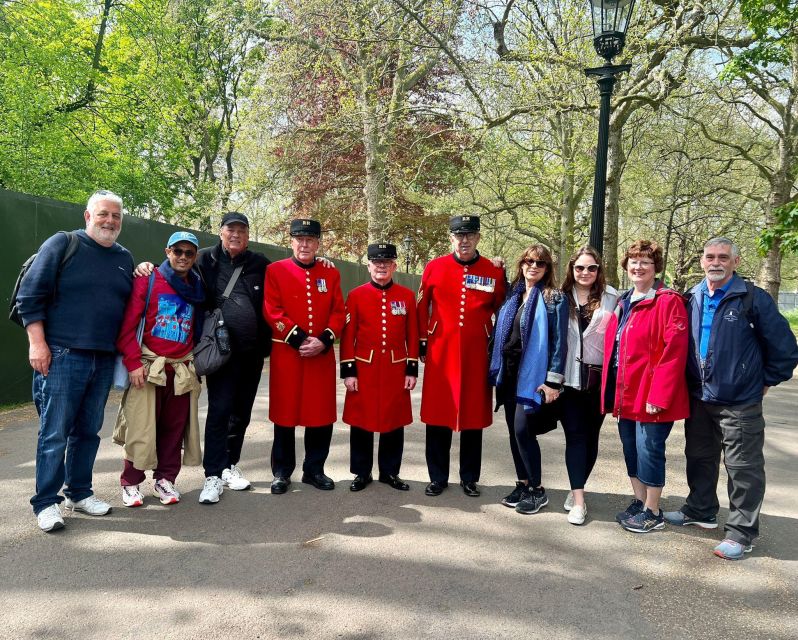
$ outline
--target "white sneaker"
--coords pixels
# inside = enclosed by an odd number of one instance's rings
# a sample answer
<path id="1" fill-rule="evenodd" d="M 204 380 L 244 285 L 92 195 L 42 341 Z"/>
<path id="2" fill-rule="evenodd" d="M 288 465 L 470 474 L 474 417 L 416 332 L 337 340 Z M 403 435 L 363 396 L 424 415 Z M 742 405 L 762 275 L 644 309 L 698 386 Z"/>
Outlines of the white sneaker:
<path id="1" fill-rule="evenodd" d="M 232 490 L 239 491 L 249 489 L 251 485 L 247 479 L 243 477 L 240 468 L 235 465 L 231 465 L 230 469 L 224 469 L 221 476 L 221 479 L 225 486 Z"/>
<path id="2" fill-rule="evenodd" d="M 39 528 L 45 532 L 55 531 L 64 527 L 64 520 L 60 508 L 58 504 L 52 504 L 37 514 L 37 520 Z"/>
<path id="3" fill-rule="evenodd" d="M 69 497 L 65 501 L 65 507 L 73 511 L 80 511 L 89 515 L 96 516 L 100 516 L 108 514 L 112 509 L 111 505 L 99 499 L 94 494 L 74 503 Z"/>
<path id="4" fill-rule="evenodd" d="M 218 503 L 220 495 L 223 493 L 223 481 L 217 476 L 206 477 L 204 485 L 199 497 L 199 502 L 205 504 L 211 504 Z"/>
<path id="5" fill-rule="evenodd" d="M 129 507 L 137 507 L 143 505 L 143 496 L 140 491 L 139 485 L 126 486 L 122 485 L 122 501 L 124 506 Z"/>
<path id="6" fill-rule="evenodd" d="M 565 511 L 570 511 L 574 506 L 574 498 L 573 491 L 569 491 L 565 500 L 563 507 Z"/>
<path id="7" fill-rule="evenodd" d="M 574 505 L 569 512 L 567 518 L 570 523 L 576 525 L 580 525 L 584 524 L 586 518 L 587 510 L 586 504 L 584 505 Z"/>
<path id="8" fill-rule="evenodd" d="M 180 499 L 180 495 L 170 481 L 162 478 L 156 481 L 153 486 L 153 494 L 160 499 L 161 504 L 168 505 L 178 503 Z"/>

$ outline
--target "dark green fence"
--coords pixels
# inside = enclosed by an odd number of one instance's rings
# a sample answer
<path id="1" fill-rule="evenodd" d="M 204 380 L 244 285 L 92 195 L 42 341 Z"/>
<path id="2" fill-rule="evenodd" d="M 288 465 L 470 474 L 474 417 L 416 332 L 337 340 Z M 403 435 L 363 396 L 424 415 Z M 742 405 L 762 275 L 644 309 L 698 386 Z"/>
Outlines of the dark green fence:
<path id="1" fill-rule="evenodd" d="M 4 190 L 0 190 L 0 218 L 5 245 L 0 255 L 0 290 L 3 296 L 3 315 L 7 317 L 9 298 L 21 264 L 51 235 L 60 230 L 71 230 L 85 227 L 83 216 L 85 205 L 68 203 Z M 31 400 L 31 370 L 28 363 L 26 334 L 20 327 L 5 319 L 0 319 L 0 406 Z M 136 261 L 149 260 L 160 263 L 164 258 L 163 250 L 165 239 L 179 227 L 126 215 L 119 241 L 131 251 Z M 334 261 L 340 272 L 345 295 L 354 287 L 368 280 L 368 274 L 365 266 L 338 260 Z M 250 248 L 263 253 L 272 261 L 290 256 L 290 249 L 252 242 Z M 419 280 L 418 275 L 397 274 L 395 280 L 413 289 L 417 288 Z M 218 236 L 195 231 L 201 246 L 209 246 L 218 242 Z"/>

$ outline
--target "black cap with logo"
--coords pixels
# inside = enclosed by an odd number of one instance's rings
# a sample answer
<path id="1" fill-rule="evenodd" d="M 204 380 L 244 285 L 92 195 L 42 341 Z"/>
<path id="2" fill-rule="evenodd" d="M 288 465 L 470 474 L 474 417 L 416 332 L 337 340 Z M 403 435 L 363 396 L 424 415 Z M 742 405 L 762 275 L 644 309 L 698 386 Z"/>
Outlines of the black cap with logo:
<path id="1" fill-rule="evenodd" d="M 480 217 L 475 215 L 463 215 L 450 218 L 449 225 L 450 231 L 453 233 L 463 233 L 480 232 Z"/>
<path id="2" fill-rule="evenodd" d="M 293 219 L 290 224 L 290 236 L 294 237 L 301 236 L 310 236 L 319 238 L 321 234 L 321 226 L 318 221 L 310 219 Z"/>

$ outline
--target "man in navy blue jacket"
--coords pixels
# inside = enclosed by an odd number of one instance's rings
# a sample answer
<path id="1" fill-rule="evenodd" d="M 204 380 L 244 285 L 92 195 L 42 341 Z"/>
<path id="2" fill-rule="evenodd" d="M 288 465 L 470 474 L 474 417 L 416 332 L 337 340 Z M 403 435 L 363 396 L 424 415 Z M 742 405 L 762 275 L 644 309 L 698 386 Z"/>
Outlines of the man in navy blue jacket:
<path id="1" fill-rule="evenodd" d="M 763 397 L 769 388 L 790 379 L 798 362 L 798 346 L 788 324 L 767 292 L 744 281 L 734 272 L 740 262 L 738 250 L 731 240 L 722 237 L 709 240 L 704 247 L 700 263 L 707 277 L 689 291 L 690 346 L 687 373 L 691 397 L 691 414 L 685 425 L 687 476 L 690 492 L 680 511 L 665 512 L 664 517 L 671 524 L 681 526 L 693 525 L 708 529 L 717 528 L 719 459 L 722 450 L 728 476 L 729 514 L 725 527 L 725 539 L 713 549 L 716 556 L 736 561 L 752 550 L 752 542 L 759 534 L 759 515 L 765 492 Z"/>
<path id="2" fill-rule="evenodd" d="M 105 515 L 112 507 L 94 496 L 92 485 L 92 471 L 99 444 L 105 406 L 112 382 L 117 337 L 132 284 L 133 261 L 129 252 L 116 242 L 122 226 L 122 199 L 108 191 L 98 191 L 89 199 L 84 216 L 87 229 L 75 231 L 79 241 L 76 253 L 58 271 L 70 240 L 60 232 L 45 240 L 20 286 L 18 297 L 18 308 L 29 339 L 29 360 L 33 370 L 33 397 L 40 419 L 36 459 L 36 493 L 30 500 L 40 528 L 47 532 L 62 528 L 65 524 L 59 506 L 63 499 L 59 494 L 63 487 L 67 507 L 92 515 Z"/>

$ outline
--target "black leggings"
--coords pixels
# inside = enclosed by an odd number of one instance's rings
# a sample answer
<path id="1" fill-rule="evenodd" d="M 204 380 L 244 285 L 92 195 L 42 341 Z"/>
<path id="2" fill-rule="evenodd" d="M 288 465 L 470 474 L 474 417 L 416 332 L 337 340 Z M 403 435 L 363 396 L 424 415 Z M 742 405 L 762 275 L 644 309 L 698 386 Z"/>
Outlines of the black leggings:
<path id="1" fill-rule="evenodd" d="M 518 480 L 528 480 L 530 486 L 535 487 L 540 486 L 542 469 L 540 446 L 536 438 L 536 433 L 534 427 L 534 415 L 527 415 L 524 411 L 524 406 L 509 402 L 504 404 L 504 410 L 509 432 L 511 451 Z"/>
<path id="2" fill-rule="evenodd" d="M 565 458 L 571 489 L 583 489 L 597 459 L 600 431 L 604 418 L 600 410 L 600 386 L 583 392 L 570 387 L 565 387 L 560 401 L 562 405 L 561 423 L 565 432 L 566 445 Z"/>

